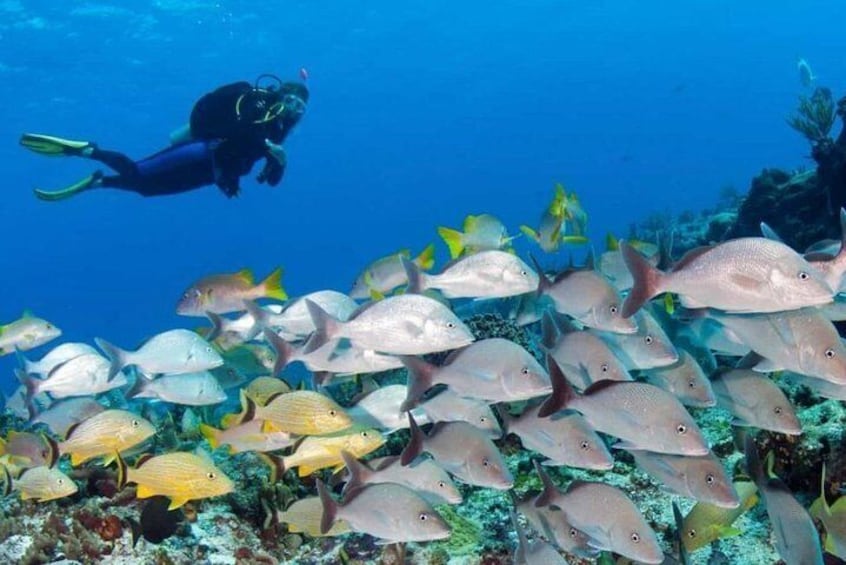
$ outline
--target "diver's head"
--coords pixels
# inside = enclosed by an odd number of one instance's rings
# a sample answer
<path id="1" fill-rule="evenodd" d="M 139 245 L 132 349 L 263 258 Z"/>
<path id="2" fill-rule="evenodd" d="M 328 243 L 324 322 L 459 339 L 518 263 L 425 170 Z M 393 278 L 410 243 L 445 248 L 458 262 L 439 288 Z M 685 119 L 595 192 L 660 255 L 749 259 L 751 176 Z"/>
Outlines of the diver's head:
<path id="1" fill-rule="evenodd" d="M 285 82 L 280 85 L 278 92 L 280 106 L 279 119 L 285 130 L 289 129 L 296 125 L 305 112 L 309 96 L 308 90 L 304 84 L 295 82 Z"/>

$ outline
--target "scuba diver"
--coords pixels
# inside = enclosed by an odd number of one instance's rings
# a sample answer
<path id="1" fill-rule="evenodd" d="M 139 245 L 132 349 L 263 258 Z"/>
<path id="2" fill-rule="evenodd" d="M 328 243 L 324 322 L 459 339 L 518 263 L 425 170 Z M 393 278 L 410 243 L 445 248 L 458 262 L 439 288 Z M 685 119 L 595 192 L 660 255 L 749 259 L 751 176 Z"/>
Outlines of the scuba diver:
<path id="1" fill-rule="evenodd" d="M 266 163 L 257 177 L 257 182 L 277 186 L 285 172 L 287 160 L 282 144 L 305 112 L 309 95 L 307 88 L 302 83 L 284 82 L 272 75 L 261 75 L 254 84 L 244 81 L 223 86 L 201 97 L 193 107 L 188 125 L 172 136 L 172 145 L 137 162 L 119 152 L 104 150 L 92 142 L 71 140 L 40 134 L 24 134 L 20 140 L 21 145 L 35 152 L 50 156 L 77 156 L 98 161 L 115 171 L 117 175 L 106 175 L 99 171 L 60 191 L 34 190 L 38 198 L 49 201 L 62 200 L 87 190 L 99 188 L 116 188 L 135 192 L 144 196 L 156 196 L 180 193 L 215 184 L 230 198 L 240 193 L 239 177 L 247 175 L 257 161 L 264 158 Z M 268 79 L 273 82 L 268 85 L 261 84 Z"/>

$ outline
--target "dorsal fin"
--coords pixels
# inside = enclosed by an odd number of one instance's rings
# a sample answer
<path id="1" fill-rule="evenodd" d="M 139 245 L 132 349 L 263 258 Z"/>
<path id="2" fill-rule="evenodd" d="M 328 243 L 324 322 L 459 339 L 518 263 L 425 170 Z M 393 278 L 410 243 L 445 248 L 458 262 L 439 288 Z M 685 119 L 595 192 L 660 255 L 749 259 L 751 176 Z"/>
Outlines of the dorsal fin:
<path id="1" fill-rule="evenodd" d="M 715 246 L 707 245 L 694 248 L 685 253 L 672 267 L 672 271 L 679 271 L 696 259 L 711 250 Z"/>
<path id="2" fill-rule="evenodd" d="M 617 381 L 608 379 L 604 379 L 591 384 L 583 391 L 582 395 L 587 396 L 591 395 L 608 388 L 619 385 L 622 382 L 627 382 L 625 381 Z"/>

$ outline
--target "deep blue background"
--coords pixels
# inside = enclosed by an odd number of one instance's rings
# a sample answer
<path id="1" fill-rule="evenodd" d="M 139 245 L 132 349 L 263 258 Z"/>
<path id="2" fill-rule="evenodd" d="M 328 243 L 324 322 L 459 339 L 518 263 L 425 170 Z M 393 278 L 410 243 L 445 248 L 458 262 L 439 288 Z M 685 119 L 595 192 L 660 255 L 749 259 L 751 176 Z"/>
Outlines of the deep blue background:
<path id="1" fill-rule="evenodd" d="M 590 233 L 598 241 L 609 228 L 624 233 L 629 223 L 657 210 L 712 207 L 720 187 L 731 183 L 745 190 L 751 177 L 766 166 L 796 167 L 809 164 L 805 142 L 784 123 L 801 91 L 795 64 L 803 56 L 836 95 L 843 94 L 846 4 L 840 0 L 795 2 L 712 0 L 707 2 L 559 1 L 460 2 L 439 0 L 349 2 L 179 1 L 70 2 L 1 0 L 0 9 L 0 161 L 4 178 L 0 203 L 4 264 L 0 286 L 0 321 L 12 321 L 27 307 L 65 329 L 64 339 L 89 340 L 99 335 L 127 347 L 160 330 L 197 324 L 172 313 L 181 290 L 201 275 L 252 267 L 260 278 L 280 264 L 286 268 L 284 284 L 292 295 L 322 288 L 348 289 L 357 272 L 372 259 L 406 246 L 416 251 L 436 238 L 436 225 L 459 225 L 465 214 L 487 212 L 500 216 L 515 233 L 520 222 L 535 225 L 556 180 L 577 191 L 590 215 Z M 163 147 L 170 130 L 185 122 L 195 98 L 221 84 L 271 71 L 293 79 L 302 65 L 310 72 L 311 103 L 307 115 L 287 144 L 290 168 L 282 185 L 272 190 L 246 179 L 242 197 L 229 201 L 214 187 L 182 196 L 145 200 L 132 194 L 104 191 L 53 204 L 35 200 L 32 187 L 60 188 L 94 169 L 84 160 L 44 158 L 18 148 L 17 137 L 25 130 L 88 139 L 140 158 Z M 0 374 L 11 380 L 12 359 L 0 358 Z"/>

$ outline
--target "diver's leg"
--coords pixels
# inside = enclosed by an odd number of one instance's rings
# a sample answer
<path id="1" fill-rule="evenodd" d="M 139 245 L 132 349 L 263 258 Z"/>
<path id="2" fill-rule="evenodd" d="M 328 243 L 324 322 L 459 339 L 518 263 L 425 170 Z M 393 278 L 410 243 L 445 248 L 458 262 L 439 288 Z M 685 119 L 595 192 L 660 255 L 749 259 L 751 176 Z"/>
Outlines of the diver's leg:
<path id="1" fill-rule="evenodd" d="M 90 151 L 85 151 L 81 156 L 101 162 L 122 176 L 132 177 L 139 174 L 137 163 L 124 154 L 119 152 L 100 149 L 93 144 Z"/>

